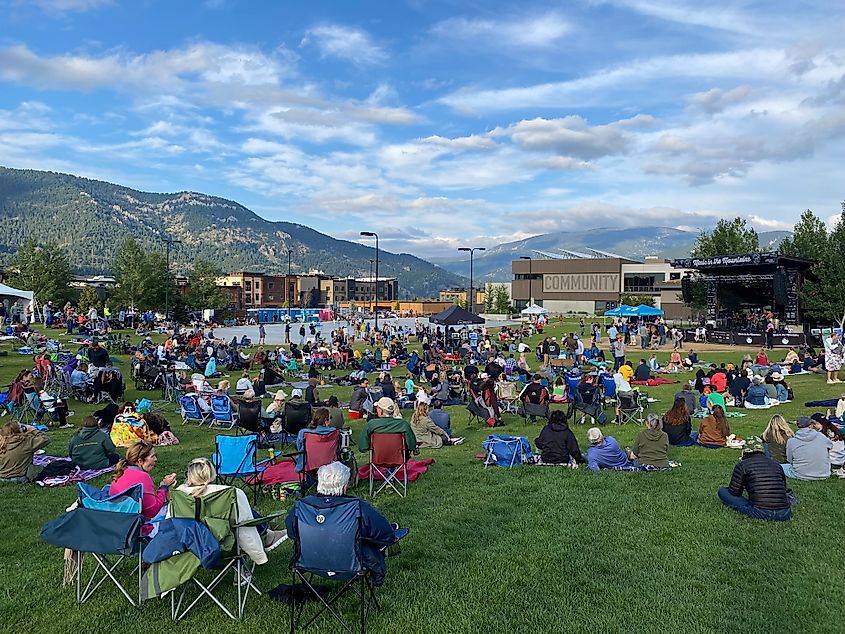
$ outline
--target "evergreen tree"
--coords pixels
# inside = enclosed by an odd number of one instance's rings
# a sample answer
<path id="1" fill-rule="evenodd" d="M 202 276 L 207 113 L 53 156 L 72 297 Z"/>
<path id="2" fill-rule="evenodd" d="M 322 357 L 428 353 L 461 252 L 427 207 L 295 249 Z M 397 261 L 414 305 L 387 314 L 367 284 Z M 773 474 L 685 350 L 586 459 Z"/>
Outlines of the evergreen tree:
<path id="1" fill-rule="evenodd" d="M 132 306 L 139 310 L 163 310 L 168 302 L 171 306 L 176 305 L 178 293 L 172 273 L 168 271 L 165 254 L 155 251 L 145 253 L 135 240 L 129 239 L 124 242 L 117 256 L 115 266 L 115 276 L 117 287 L 114 294 L 115 298 L 121 305 Z"/>
<path id="2" fill-rule="evenodd" d="M 49 241 L 40 245 L 30 238 L 19 248 L 9 269 L 9 285 L 20 289 L 32 291 L 36 300 L 42 305 L 52 300 L 55 305 L 61 305 L 72 296 L 71 282 L 72 278 L 72 270 L 63 249 L 55 242 Z"/>
<path id="3" fill-rule="evenodd" d="M 89 286 L 85 286 L 82 290 L 78 302 L 78 309 L 80 313 L 85 314 L 93 307 L 97 309 L 98 314 L 102 315 L 103 313 L 101 301 L 95 289 Z"/>
<path id="4" fill-rule="evenodd" d="M 217 279 L 222 276 L 222 272 L 215 264 L 203 259 L 197 259 L 194 264 L 194 268 L 189 277 L 190 283 L 190 289 L 187 299 L 187 305 L 190 310 L 198 311 L 205 309 L 221 309 L 227 304 L 222 291 L 217 284 Z"/>

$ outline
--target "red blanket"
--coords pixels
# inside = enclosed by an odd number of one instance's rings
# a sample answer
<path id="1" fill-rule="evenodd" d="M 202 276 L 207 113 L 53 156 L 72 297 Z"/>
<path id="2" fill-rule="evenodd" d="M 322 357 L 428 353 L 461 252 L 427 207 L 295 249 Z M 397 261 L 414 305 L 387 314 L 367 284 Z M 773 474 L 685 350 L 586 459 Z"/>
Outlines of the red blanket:
<path id="1" fill-rule="evenodd" d="M 427 471 L 428 466 L 435 461 L 432 459 L 425 459 L 423 460 L 408 460 L 407 466 L 408 470 L 408 481 L 414 481 Z M 358 474 L 359 480 L 368 480 L 370 473 L 370 464 L 362 465 L 358 470 Z M 374 477 L 377 480 L 384 480 L 377 471 Z"/>
<path id="2" fill-rule="evenodd" d="M 655 386 L 664 384 L 668 384 L 679 383 L 679 381 L 674 381 L 668 380 L 661 378 L 651 378 L 646 381 L 638 381 L 634 380 L 630 381 L 630 385 L 636 385 Z"/>
<path id="3" fill-rule="evenodd" d="M 262 484 L 268 485 L 299 481 L 299 475 L 295 470 L 294 462 L 290 460 L 283 460 L 269 466 L 262 473 L 260 477 Z"/>

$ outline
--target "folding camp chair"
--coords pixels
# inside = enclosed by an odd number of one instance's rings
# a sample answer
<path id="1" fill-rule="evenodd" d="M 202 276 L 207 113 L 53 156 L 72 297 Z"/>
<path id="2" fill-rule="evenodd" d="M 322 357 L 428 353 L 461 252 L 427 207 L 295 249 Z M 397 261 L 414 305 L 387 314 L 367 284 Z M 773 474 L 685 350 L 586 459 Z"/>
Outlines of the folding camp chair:
<path id="1" fill-rule="evenodd" d="M 616 384 L 611 375 L 603 374 L 601 376 L 601 383 L 603 390 L 603 407 L 610 403 L 616 403 L 617 399 L 617 393 Z"/>
<path id="2" fill-rule="evenodd" d="M 233 484 L 238 481 L 253 492 L 253 498 L 256 503 L 261 486 L 260 475 L 270 463 L 269 458 L 259 462 L 256 455 L 258 440 L 257 435 L 229 436 L 219 435 L 215 437 L 215 452 L 212 458 L 212 462 L 217 472 L 219 481 L 224 484 Z"/>
<path id="3" fill-rule="evenodd" d="M 509 381 L 496 381 L 496 394 L 500 404 L 502 413 L 510 413 L 517 414 L 519 407 L 518 395 L 516 391 L 516 384 Z"/>
<path id="4" fill-rule="evenodd" d="M 190 578 L 181 585 L 181 592 L 171 591 L 171 619 L 178 621 L 185 617 L 203 597 L 207 597 L 213 602 L 232 620 L 242 619 L 250 592 L 263 593 L 254 581 L 253 573 L 255 566 L 241 550 L 236 536 L 239 528 L 256 527 L 279 516 L 282 512 L 238 523 L 237 492 L 232 488 L 227 488 L 196 498 L 177 490 L 171 492 L 169 497 L 170 517 L 178 519 L 194 519 L 203 523 L 211 532 L 220 545 L 221 557 L 218 567 L 212 570 L 212 579 L 205 584 L 199 577 L 204 575 L 198 561 L 185 563 L 177 562 L 178 567 L 193 564 Z M 236 608 L 233 613 L 214 592 L 221 582 L 229 578 L 230 573 L 234 576 L 237 596 Z M 190 585 L 199 588 L 197 596 L 183 608 Z M 173 555 L 183 559 L 194 557 L 189 551 Z M 150 571 L 154 577 L 157 573 L 155 566 L 169 563 L 165 560 L 159 564 L 153 564 Z"/>
<path id="5" fill-rule="evenodd" d="M 304 586 L 309 599 L 316 599 L 317 609 L 303 624 L 307 600 L 298 600 L 296 594 L 291 606 L 290 633 L 305 629 L 324 614 L 329 614 L 338 622 L 345 632 L 366 632 L 370 611 L 379 608 L 371 575 L 363 564 L 360 532 L 363 519 L 360 500 L 354 498 L 330 507 L 318 507 L 310 503 L 311 497 L 297 501 L 292 509 L 295 539 L 293 558 L 291 564 L 294 585 Z M 341 614 L 337 603 L 352 590 L 360 602 L 359 606 L 360 622 L 352 626 Z M 319 579 L 321 584 L 328 582 L 339 584 L 328 593 L 318 591 L 315 585 L 315 579 Z"/>
<path id="6" fill-rule="evenodd" d="M 629 422 L 636 422 L 643 423 L 643 408 L 640 402 L 639 395 L 633 391 L 631 392 L 622 392 L 618 393 L 618 412 L 616 420 L 617 424 L 626 424 Z"/>
<path id="7" fill-rule="evenodd" d="M 211 413 L 203 412 L 199 404 L 199 396 L 193 393 L 183 395 L 179 400 L 180 410 L 184 424 L 191 422 L 195 422 L 199 425 L 211 422 Z"/>
<path id="8" fill-rule="evenodd" d="M 371 496 L 375 496 L 388 486 L 403 498 L 407 493 L 408 473 L 407 468 L 408 453 L 405 444 L 405 433 L 381 433 L 375 432 L 370 435 L 369 470 L 369 492 Z M 377 473 L 383 480 L 379 487 L 374 491 L 375 477 Z"/>
<path id="9" fill-rule="evenodd" d="M 526 425 L 531 417 L 540 418 L 546 420 L 550 419 L 550 409 L 549 404 L 540 404 L 532 403 L 529 401 L 523 401 L 519 407 L 519 413 L 523 418 Z"/>
<path id="10" fill-rule="evenodd" d="M 564 376 L 564 380 L 566 384 L 568 397 L 570 401 L 574 401 L 578 399 L 578 387 L 581 381 L 582 377 L 581 373 L 574 374 L 566 373 Z"/>
<path id="11" fill-rule="evenodd" d="M 22 396 L 22 403 L 16 414 L 19 423 L 24 424 L 29 424 L 40 423 L 47 413 L 37 393 L 33 392 L 24 392 Z"/>
<path id="12" fill-rule="evenodd" d="M 237 413 L 229 396 L 224 394 L 215 394 L 211 396 L 211 412 L 214 423 L 220 426 L 226 426 L 231 430 L 237 423 Z"/>
<path id="13" fill-rule="evenodd" d="M 336 429 L 327 433 L 323 433 L 307 430 L 303 432 L 303 450 L 295 454 L 300 480 L 300 488 L 302 495 L 306 495 L 307 489 L 316 485 L 317 470 L 322 466 L 329 464 L 338 460 L 340 445 L 340 431 Z"/>
<path id="14" fill-rule="evenodd" d="M 240 433 L 246 432 L 260 435 L 265 432 L 268 426 L 263 422 L 261 417 L 262 403 L 259 399 L 241 399 L 238 401 L 237 422 L 236 430 Z"/>
<path id="15" fill-rule="evenodd" d="M 471 414 L 470 422 L 474 423 L 477 421 L 483 424 L 490 418 L 490 414 L 487 408 L 480 405 L 473 399 L 468 402 L 466 410 Z"/>
<path id="16" fill-rule="evenodd" d="M 164 400 L 173 403 L 179 403 L 181 398 L 185 393 L 178 376 L 176 372 L 172 370 L 168 370 L 163 375 L 163 396 Z"/>
<path id="17" fill-rule="evenodd" d="M 286 401 L 284 408 L 284 417 L 283 430 L 288 434 L 296 436 L 300 430 L 306 427 L 311 422 L 312 416 L 312 405 L 306 401 Z"/>
<path id="18" fill-rule="evenodd" d="M 140 607 L 141 597 L 141 564 L 142 548 L 141 529 L 145 521 L 141 511 L 142 485 L 136 485 L 115 496 L 109 495 L 107 486 L 104 490 L 79 482 L 79 503 L 77 508 L 47 523 L 41 530 L 41 537 L 47 543 L 74 551 L 76 598 L 78 603 L 86 603 L 106 581 L 111 581 L 133 607 Z M 83 588 L 83 575 L 84 555 L 89 555 L 94 562 L 93 572 Z M 130 578 L 139 585 L 133 593 L 126 587 Z M 128 564 L 134 564 L 132 570 L 127 574 Z"/>

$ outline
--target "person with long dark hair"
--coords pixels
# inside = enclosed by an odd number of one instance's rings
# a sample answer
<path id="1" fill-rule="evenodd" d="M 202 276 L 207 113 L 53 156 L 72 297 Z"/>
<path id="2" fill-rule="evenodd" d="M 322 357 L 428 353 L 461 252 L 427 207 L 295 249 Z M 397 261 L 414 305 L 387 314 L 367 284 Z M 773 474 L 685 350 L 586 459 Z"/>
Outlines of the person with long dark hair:
<path id="1" fill-rule="evenodd" d="M 717 448 L 726 447 L 727 439 L 731 432 L 723 408 L 719 405 L 713 405 L 710 413 L 702 421 L 699 429 L 698 444 L 710 448 Z"/>
<path id="2" fill-rule="evenodd" d="M 673 406 L 663 417 L 663 430 L 668 436 L 670 445 L 677 446 L 687 446 L 695 444 L 699 432 L 691 430 L 691 419 L 686 400 L 682 397 L 676 397 Z"/>

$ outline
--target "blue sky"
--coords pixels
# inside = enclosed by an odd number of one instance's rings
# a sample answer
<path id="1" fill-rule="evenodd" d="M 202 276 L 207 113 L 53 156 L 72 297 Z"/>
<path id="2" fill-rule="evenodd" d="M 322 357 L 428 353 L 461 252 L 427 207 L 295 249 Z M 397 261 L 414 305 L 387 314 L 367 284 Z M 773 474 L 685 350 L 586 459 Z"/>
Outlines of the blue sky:
<path id="1" fill-rule="evenodd" d="M 378 229 L 385 249 L 428 257 L 454 255 L 461 244 L 488 246 L 540 233 L 612 226 L 709 227 L 720 217 L 745 216 L 758 230 L 790 228 L 806 207 L 829 219 L 840 211 L 845 153 L 845 3 L 830 1 L 573 0 L 563 3 L 401 0 L 369 2 L 34 0 L 0 0 L 0 165 L 64 171 L 151 191 L 197 191 L 235 199 L 268 219 L 300 222 L 337 237 L 357 239 L 359 229 Z"/>

